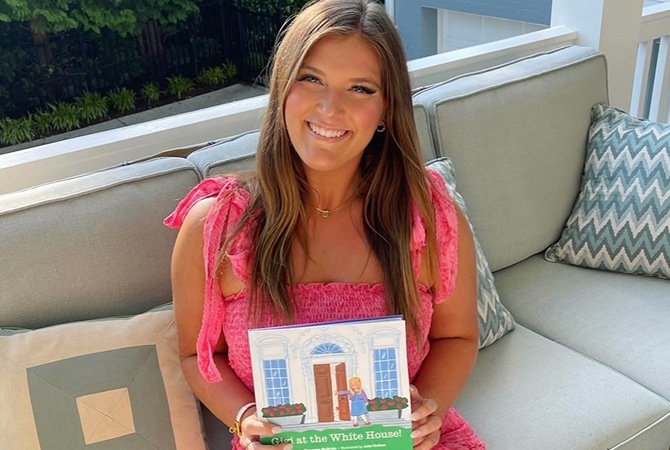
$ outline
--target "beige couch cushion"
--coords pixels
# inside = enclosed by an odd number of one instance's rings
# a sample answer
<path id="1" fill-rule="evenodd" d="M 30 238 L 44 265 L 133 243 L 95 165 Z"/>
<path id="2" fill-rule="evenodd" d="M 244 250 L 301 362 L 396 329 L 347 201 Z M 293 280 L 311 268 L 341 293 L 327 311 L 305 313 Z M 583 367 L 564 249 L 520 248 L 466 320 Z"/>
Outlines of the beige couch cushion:
<path id="1" fill-rule="evenodd" d="M 90 448 L 113 449 L 206 450 L 198 404 L 182 373 L 177 350 L 177 331 L 172 308 L 163 308 L 130 318 L 118 318 L 65 324 L 8 336 L 0 336 L 0 449 L 63 450 Z"/>
<path id="2" fill-rule="evenodd" d="M 670 281 L 637 275 L 624 274 L 548 262 L 539 254 L 511 267 L 495 273 L 496 285 L 502 301 L 520 324 L 550 339 L 555 340 L 608 366 L 670 400 L 670 309 Z"/>
<path id="3" fill-rule="evenodd" d="M 170 258 L 177 231 L 164 227 L 162 220 L 200 179 L 193 165 L 182 158 L 161 158 L 149 161 L 96 172 L 0 196 L 0 226 L 2 237 L 0 256 L 0 303 L 2 310 L 0 325 L 34 328 L 72 321 L 143 312 L 154 306 L 171 301 Z"/>
<path id="4" fill-rule="evenodd" d="M 670 403 L 613 370 L 587 358 L 518 324 L 516 329 L 491 346 L 481 350 L 473 373 L 455 406 L 491 450 L 586 450 L 605 449 L 628 450 L 667 450 L 670 443 Z"/>
<path id="5" fill-rule="evenodd" d="M 493 271 L 515 263 L 543 250 L 556 241 L 570 213 L 579 189 L 584 160 L 587 133 L 590 123 L 590 111 L 593 104 L 607 101 L 606 73 L 604 56 L 591 49 L 570 47 L 546 54 L 540 54 L 504 66 L 466 75 L 420 91 L 413 100 L 430 112 L 435 146 L 440 156 L 449 156 L 455 164 L 457 184 L 468 206 L 470 219 Z"/>

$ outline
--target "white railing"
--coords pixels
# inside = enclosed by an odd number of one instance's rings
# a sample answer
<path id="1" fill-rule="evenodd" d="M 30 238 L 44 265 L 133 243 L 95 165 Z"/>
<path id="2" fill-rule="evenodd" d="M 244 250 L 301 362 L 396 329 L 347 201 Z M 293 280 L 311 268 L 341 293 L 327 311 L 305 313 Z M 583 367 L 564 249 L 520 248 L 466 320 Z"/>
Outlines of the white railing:
<path id="1" fill-rule="evenodd" d="M 0 194 L 81 174 L 153 155 L 172 148 L 192 146 L 197 144 L 230 136 L 258 128 L 267 103 L 267 95 L 256 97 L 148 122 L 40 146 L 0 156 Z M 578 35 L 576 31 L 564 26 L 558 26 L 519 36 L 411 61 L 408 64 L 413 88 L 445 80 L 461 74 L 497 65 L 539 52 L 554 49 L 575 43 Z"/>
<path id="2" fill-rule="evenodd" d="M 642 16 L 639 41 L 630 111 L 635 116 L 647 116 L 650 120 L 666 122 L 670 121 L 670 3 L 665 3 L 645 7 Z M 660 43 L 654 53 L 655 42 L 659 38 Z M 656 54 L 656 58 L 652 57 Z M 655 63 L 655 67 L 651 66 Z"/>

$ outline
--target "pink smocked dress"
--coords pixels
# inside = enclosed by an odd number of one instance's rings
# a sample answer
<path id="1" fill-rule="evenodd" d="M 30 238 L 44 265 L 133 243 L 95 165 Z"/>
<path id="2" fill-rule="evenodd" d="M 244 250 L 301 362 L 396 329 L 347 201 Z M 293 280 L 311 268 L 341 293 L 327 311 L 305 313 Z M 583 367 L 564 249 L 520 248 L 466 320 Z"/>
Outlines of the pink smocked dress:
<path id="1" fill-rule="evenodd" d="M 223 380 L 213 360 L 213 351 L 223 329 L 228 347 L 228 356 L 231 368 L 253 393 L 254 389 L 246 322 L 247 304 L 246 289 L 224 298 L 215 279 L 215 259 L 221 247 L 226 230 L 232 230 L 246 209 L 250 199 L 248 192 L 238 187 L 236 178 L 207 178 L 193 188 L 179 204 L 174 212 L 164 220 L 165 225 L 174 228 L 181 226 L 189 210 L 197 201 L 209 197 L 226 198 L 222 204 L 214 203 L 204 223 L 204 252 L 206 279 L 203 320 L 197 343 L 197 353 L 199 369 L 207 381 L 214 383 Z M 307 283 L 294 286 L 288 290 L 294 296 L 294 323 L 306 323 L 376 317 L 388 314 L 385 297 L 385 289 L 382 284 L 354 283 Z M 436 229 L 443 300 L 454 290 L 457 270 L 457 218 L 455 208 L 438 173 L 427 169 L 433 182 L 432 196 L 436 217 Z M 440 443 L 433 448 L 437 450 L 484 450 L 485 446 L 454 408 L 450 408 L 444 416 Z M 410 381 L 414 379 L 429 350 L 428 336 L 433 310 L 433 296 L 425 285 L 418 284 L 422 306 L 418 314 L 423 347 L 419 346 L 412 333 L 408 333 L 407 342 Z M 251 237 L 256 223 L 254 215 L 232 241 L 227 251 L 234 273 L 245 284 L 249 282 L 253 241 Z M 425 245 L 424 223 L 417 207 L 413 205 L 413 230 L 410 244 L 413 267 L 418 278 L 422 251 Z M 243 450 L 236 435 L 233 439 L 233 450 Z"/>

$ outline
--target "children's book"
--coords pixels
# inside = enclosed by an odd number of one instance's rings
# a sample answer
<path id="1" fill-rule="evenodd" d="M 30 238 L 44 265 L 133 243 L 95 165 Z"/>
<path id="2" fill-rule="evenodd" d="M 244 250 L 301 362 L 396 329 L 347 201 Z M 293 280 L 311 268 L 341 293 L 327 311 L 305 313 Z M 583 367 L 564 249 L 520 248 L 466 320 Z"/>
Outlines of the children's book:
<path id="1" fill-rule="evenodd" d="M 257 408 L 260 419 L 282 426 L 282 432 L 276 435 L 261 438 L 261 442 L 267 444 L 292 443 L 295 450 L 412 450 L 410 396 L 407 359 L 405 322 L 400 315 L 368 319 L 296 325 L 248 330 Z"/>

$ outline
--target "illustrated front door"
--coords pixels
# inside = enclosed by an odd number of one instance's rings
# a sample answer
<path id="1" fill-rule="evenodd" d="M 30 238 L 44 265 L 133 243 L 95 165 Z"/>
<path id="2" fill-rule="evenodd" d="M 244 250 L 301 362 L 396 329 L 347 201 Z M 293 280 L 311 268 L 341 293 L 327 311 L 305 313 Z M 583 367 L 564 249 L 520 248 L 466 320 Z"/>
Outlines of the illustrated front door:
<path id="1" fill-rule="evenodd" d="M 347 391 L 347 384 L 345 364 L 341 363 L 335 366 L 336 382 L 336 388 L 338 392 Z M 339 417 L 340 420 L 351 420 L 350 411 L 349 401 L 349 397 L 346 393 L 345 395 L 338 395 L 338 399 Z"/>
<path id="2" fill-rule="evenodd" d="M 318 420 L 320 422 L 334 422 L 333 397 L 333 390 L 331 380 L 330 364 L 316 364 L 314 367 L 314 373 L 316 393 Z"/>

